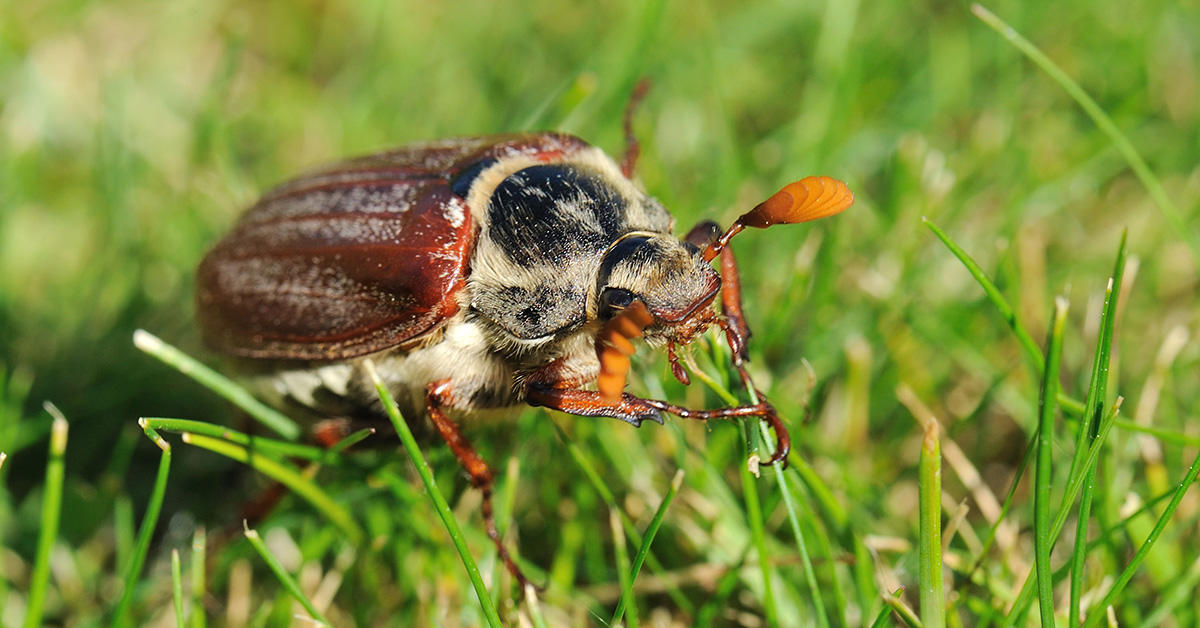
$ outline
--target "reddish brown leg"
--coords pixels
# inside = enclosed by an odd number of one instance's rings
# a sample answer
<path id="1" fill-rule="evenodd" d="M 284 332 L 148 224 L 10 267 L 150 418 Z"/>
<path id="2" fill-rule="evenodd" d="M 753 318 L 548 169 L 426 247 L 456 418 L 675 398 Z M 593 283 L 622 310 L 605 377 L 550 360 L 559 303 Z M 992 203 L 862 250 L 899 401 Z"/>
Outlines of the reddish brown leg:
<path id="1" fill-rule="evenodd" d="M 429 384 L 426 395 L 426 401 L 428 413 L 435 427 L 469 475 L 472 486 L 480 490 L 482 495 L 482 513 L 487 533 L 508 570 L 518 581 L 523 592 L 527 584 L 541 590 L 537 585 L 532 585 L 515 562 L 503 543 L 494 519 L 492 500 L 494 478 L 491 470 L 466 439 L 457 425 L 446 414 L 442 408 L 453 401 L 453 393 L 448 379 Z"/>
<path id="2" fill-rule="evenodd" d="M 776 450 L 767 465 L 781 460 L 786 466 L 786 457 L 790 450 L 790 436 L 782 420 L 753 384 L 745 367 L 748 360 L 747 342 L 751 334 L 742 306 L 740 276 L 732 248 L 726 247 L 721 250 L 720 257 L 722 282 L 721 299 L 723 318 L 717 319 L 717 324 L 722 328 L 731 351 L 733 363 L 744 386 L 755 391 L 761 402 L 771 409 L 769 413 L 760 416 L 770 423 L 778 441 Z M 718 239 L 721 234 L 719 226 L 712 221 L 705 221 L 696 225 L 685 237 L 686 241 L 702 249 Z"/>
<path id="3" fill-rule="evenodd" d="M 726 247 L 721 251 L 720 258 L 721 262 L 722 290 L 721 294 L 723 319 L 718 319 L 717 323 L 723 330 L 732 353 L 733 363 L 744 386 L 748 389 L 753 390 L 761 402 L 770 406 L 761 392 L 755 388 L 744 365 L 748 361 L 747 342 L 751 335 L 742 306 L 740 276 L 732 248 Z M 777 439 L 776 449 L 767 465 L 780 461 L 787 466 L 787 456 L 790 451 L 790 435 L 782 420 L 772 407 L 770 414 L 762 417 L 771 424 Z"/>
<path id="4" fill-rule="evenodd" d="M 722 308 L 726 324 L 721 324 L 733 354 L 734 363 L 739 366 L 748 360 L 746 344 L 751 334 L 747 324 L 742 307 L 740 276 L 737 264 L 731 248 L 725 248 L 720 255 L 722 286 L 721 292 Z"/>
<path id="5" fill-rule="evenodd" d="M 624 113 L 623 125 L 626 145 L 625 152 L 621 164 L 621 170 L 623 175 L 628 178 L 632 177 L 640 151 L 640 145 L 633 131 L 632 125 L 634 112 L 646 95 L 651 84 L 648 79 L 642 77 L 634 87 Z"/>
<path id="6" fill-rule="evenodd" d="M 676 345 L 674 341 L 670 341 L 667 346 L 668 360 L 673 376 L 682 384 L 686 386 L 690 385 L 690 377 L 684 367 L 680 364 L 679 357 L 676 352 Z"/>
<path id="7" fill-rule="evenodd" d="M 786 430 L 772 405 L 763 398 L 758 404 L 711 410 L 692 410 L 663 401 L 641 398 L 625 393 L 620 402 L 614 403 L 604 401 L 598 392 L 578 389 L 561 389 L 546 387 L 530 387 L 526 401 L 532 405 L 543 406 L 580 416 L 604 416 L 618 418 L 639 426 L 644 418 L 661 422 L 661 413 L 665 412 L 687 419 L 708 421 L 721 418 L 758 417 L 769 422 L 777 435 L 780 444 L 770 460 L 762 464 L 772 464 L 780 460 L 785 460 L 790 448 L 790 440 Z"/>

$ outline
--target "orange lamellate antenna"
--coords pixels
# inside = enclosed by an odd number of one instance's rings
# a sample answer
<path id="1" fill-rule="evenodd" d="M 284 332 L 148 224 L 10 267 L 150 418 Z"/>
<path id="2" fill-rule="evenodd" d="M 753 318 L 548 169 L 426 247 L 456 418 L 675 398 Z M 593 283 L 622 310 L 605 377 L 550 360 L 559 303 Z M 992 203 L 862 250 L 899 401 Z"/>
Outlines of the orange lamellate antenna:
<path id="1" fill-rule="evenodd" d="M 603 400 L 614 403 L 620 401 L 631 364 L 630 356 L 635 352 L 631 339 L 641 337 L 644 329 L 653 322 L 653 318 L 642 301 L 636 301 L 606 323 L 597 338 L 596 349 L 600 364 L 600 373 L 597 379 L 597 388 Z"/>
<path id="2" fill-rule="evenodd" d="M 810 221 L 834 215 L 848 208 L 854 201 L 853 195 L 846 184 L 839 180 L 822 176 L 810 176 L 787 185 L 769 198 L 738 218 L 720 237 L 705 249 L 703 256 L 706 261 L 714 259 L 735 235 L 747 227 L 764 228 L 777 224 L 790 224 Z"/>

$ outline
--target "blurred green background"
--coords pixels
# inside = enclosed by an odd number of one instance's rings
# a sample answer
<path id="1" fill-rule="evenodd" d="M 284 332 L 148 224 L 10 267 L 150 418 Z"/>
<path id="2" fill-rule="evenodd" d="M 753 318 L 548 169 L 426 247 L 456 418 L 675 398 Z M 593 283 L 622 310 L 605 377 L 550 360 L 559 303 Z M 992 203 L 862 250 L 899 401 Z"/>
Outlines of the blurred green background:
<path id="1" fill-rule="evenodd" d="M 1166 336 L 1174 328 L 1196 332 L 1198 208 L 1200 201 L 1200 3 L 1186 1 L 999 2 L 987 5 L 1036 44 L 1090 93 L 1143 155 L 1184 217 L 1186 234 L 1173 229 L 1111 143 L 1065 92 L 960 3 L 756 2 L 239 2 L 235 1 L 7 2 L 0 10 L 0 449 L 11 455 L 3 470 L 0 570 L 19 588 L 21 565 L 30 560 L 49 420 L 40 403 L 52 400 L 71 421 L 64 547 L 100 547 L 74 561 L 81 573 L 111 573 L 105 542 L 112 500 L 128 500 L 140 513 L 158 455 L 134 424 L 138 416 L 168 416 L 234 423 L 236 413 L 210 393 L 132 348 L 131 332 L 140 326 L 208 361 L 192 320 L 193 271 L 202 254 L 265 188 L 317 164 L 422 139 L 548 128 L 571 131 L 617 155 L 622 149 L 620 116 L 633 83 L 644 75 L 654 86 L 634 121 L 644 152 L 637 171 L 646 188 L 673 210 L 683 230 L 702 217 L 726 222 L 785 182 L 813 173 L 847 180 L 859 200 L 849 212 L 822 224 L 747 234 L 737 240 L 751 325 L 755 372 L 793 424 L 798 453 L 819 470 L 867 535 L 904 539 L 914 534 L 916 458 L 921 431 L 895 393 L 903 383 L 931 407 L 995 492 L 1003 496 L 1035 417 L 1037 380 L 1009 332 L 970 277 L 919 220 L 924 215 L 949 232 L 991 274 L 1039 342 L 1056 293 L 1072 302 L 1063 383 L 1077 397 L 1087 377 L 1101 299 L 1123 228 L 1135 261 L 1118 328 L 1115 384 L 1131 416 Z M 700 426 L 642 429 L 557 417 L 560 426 L 599 456 L 620 497 L 652 512 L 681 454 L 669 434 L 714 442 L 709 471 L 737 477 L 736 429 Z M 566 521 L 597 507 L 571 491 L 583 482 L 541 411 L 522 416 L 515 437 L 491 425 L 471 430 L 498 468 L 512 455 L 523 464 L 515 516 L 523 538 L 560 540 Z M 201 450 L 179 449 L 170 487 L 163 537 L 186 538 L 194 519 L 224 526 L 254 491 L 244 469 Z M 1195 434 L 1200 349 L 1186 341 L 1175 358 L 1159 366 L 1161 399 L 1147 410 L 1160 427 Z M 1129 433 L 1119 435 L 1110 510 L 1114 517 L 1125 491 L 1143 491 L 1148 461 Z M 702 483 L 695 474 L 663 537 L 687 537 L 687 526 L 711 529 Z M 669 382 L 660 357 L 645 356 L 635 388 L 698 404 L 714 402 Z M 52 617 L 96 620 L 105 583 L 54 600 Z M 613 581 L 610 555 L 584 555 L 572 583 L 583 591 Z M 441 583 L 438 594 L 407 589 L 398 599 L 471 607 L 469 588 Z M 670 567 L 703 564 L 705 552 L 681 539 L 662 551 Z M 670 598 L 649 596 L 643 609 L 685 622 L 696 619 Z M 756 600 L 734 593 L 727 622 L 762 616 Z M 1168 477 L 1175 478 L 1194 449 L 1165 446 Z M 474 623 L 471 618 L 426 609 L 407 622 Z M 452 458 L 432 447 L 438 473 L 462 492 Z M 522 553 L 547 570 L 562 549 L 528 547 Z M 904 574 L 908 554 L 896 549 L 878 558 Z M 576 593 L 560 585 L 549 601 L 570 609 Z M 608 535 L 602 519 L 584 520 L 588 534 Z M 1194 527 L 1199 506 L 1193 498 L 1182 525 Z M 786 524 L 776 517 L 769 528 L 786 540 Z M 962 499 L 962 486 L 947 476 L 947 491 Z M 282 516 L 310 517 L 301 502 Z M 453 557 L 442 570 L 459 581 Z M 813 419 L 801 425 L 809 395 Z M 459 516 L 479 528 L 473 509 Z M 365 610 L 358 621 L 383 621 Z"/>

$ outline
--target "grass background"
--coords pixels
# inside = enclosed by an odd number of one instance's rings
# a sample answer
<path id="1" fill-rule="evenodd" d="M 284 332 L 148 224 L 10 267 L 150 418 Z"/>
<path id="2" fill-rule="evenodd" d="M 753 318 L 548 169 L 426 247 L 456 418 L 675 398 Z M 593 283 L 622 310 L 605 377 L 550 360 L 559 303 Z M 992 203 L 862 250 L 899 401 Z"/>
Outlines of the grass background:
<path id="1" fill-rule="evenodd" d="M 237 414 L 215 395 L 133 349 L 130 334 L 139 326 L 207 360 L 192 323 L 192 271 L 203 253 L 266 187 L 316 164 L 422 139 L 540 128 L 564 128 L 619 155 L 621 111 L 634 80 L 647 75 L 655 86 L 634 121 L 644 149 L 637 174 L 685 227 L 704 217 L 726 222 L 786 182 L 811 173 L 847 180 L 859 202 L 836 220 L 740 236 L 735 245 L 742 264 L 756 378 L 791 422 L 796 451 L 828 485 L 845 518 L 841 528 L 793 473 L 810 550 L 831 625 L 871 623 L 893 585 L 905 585 L 907 605 L 917 606 L 918 459 L 924 434 L 911 409 L 923 404 L 1001 501 L 1037 424 L 1039 375 L 977 284 L 919 219 L 927 215 L 978 260 L 1038 342 L 1045 338 L 1056 294 L 1069 300 L 1060 379 L 1066 394 L 1084 398 L 1106 284 L 1124 228 L 1131 260 L 1117 322 L 1110 390 L 1127 398 L 1124 416 L 1167 432 L 1150 438 L 1118 425 L 1101 460 L 1091 534 L 1115 527 L 1088 556 L 1084 589 L 1102 595 L 1147 534 L 1156 512 L 1129 514 L 1176 483 L 1196 451 L 1197 363 L 1197 240 L 1200 4 L 1184 2 L 1089 2 L 988 4 L 1082 85 L 1132 140 L 1183 215 L 1187 233 L 1172 228 L 1109 140 L 1060 87 L 959 3 L 567 3 L 207 2 L 8 3 L 0 11 L 0 450 L 10 455 L 0 472 L 0 623 L 17 626 L 25 615 L 40 518 L 51 419 L 40 403 L 53 400 L 70 422 L 62 523 L 52 557 L 45 616 L 51 624 L 102 625 L 123 585 L 121 571 L 154 478 L 159 452 L 136 428 L 138 416 L 170 416 L 237 425 Z M 642 622 L 809 625 L 818 620 L 773 475 L 758 481 L 773 593 L 766 595 L 742 478 L 743 434 L 734 423 L 643 427 L 529 411 L 508 422 L 467 427 L 485 457 L 503 470 L 501 515 L 511 513 L 522 558 L 551 576 L 540 606 L 549 623 L 604 623 L 620 595 L 608 508 L 566 447 L 575 444 L 640 530 L 652 517 L 678 467 L 688 473 L 653 547 L 663 569 L 643 572 L 633 584 Z M 475 625 L 483 617 L 464 571 L 406 459 L 389 449 L 354 454 L 316 479 L 351 511 L 374 542 L 353 552 L 306 502 L 289 497 L 260 528 L 293 573 L 343 578 L 326 616 L 338 625 Z M 171 623 L 170 551 L 188 547 L 198 524 L 214 538 L 267 482 L 243 466 L 199 448 L 176 447 L 164 511 L 132 611 L 136 623 Z M 1033 559 L 1033 493 L 1028 479 L 1014 493 L 1015 538 L 982 557 L 979 572 L 965 574 L 990 526 L 958 474 L 941 477 L 948 522 L 960 502 L 970 511 L 945 534 L 949 622 L 989 623 L 1007 607 Z M 1200 499 L 1188 493 L 1159 544 L 1117 602 L 1116 619 L 1135 626 L 1175 596 L 1163 621 L 1195 625 Z M 245 542 L 210 547 L 206 614 L 217 625 L 248 595 L 254 624 L 286 624 L 293 610 L 283 588 Z M 477 504 L 444 446 L 424 446 L 507 620 L 524 618 L 482 533 Z M 720 403 L 697 384 L 686 390 L 672 381 L 660 355 L 639 359 L 633 389 L 697 405 Z M 1055 460 L 1073 454 L 1072 426 L 1059 419 Z M 1054 589 L 1064 622 L 1066 592 Z"/>

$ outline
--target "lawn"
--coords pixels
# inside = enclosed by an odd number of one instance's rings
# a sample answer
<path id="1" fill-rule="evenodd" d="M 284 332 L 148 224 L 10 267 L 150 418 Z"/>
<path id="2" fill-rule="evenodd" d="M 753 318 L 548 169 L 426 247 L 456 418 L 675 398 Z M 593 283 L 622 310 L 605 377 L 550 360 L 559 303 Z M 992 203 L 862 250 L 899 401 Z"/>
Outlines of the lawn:
<path id="1" fill-rule="evenodd" d="M 1200 5 L 1192 1 L 1014 3 L 717 2 L 279 2 L 8 2 L 0 10 L 0 453 L 0 620 L 0 625 L 288 625 L 310 615 L 339 626 L 610 625 L 950 626 L 1065 625 L 1191 626 L 1200 623 L 1200 489 L 1194 487 L 1200 443 L 1200 307 Z M 226 366 L 200 343 L 193 310 L 195 268 L 204 253 L 267 188 L 316 165 L 421 140 L 537 129 L 565 130 L 620 156 L 624 105 L 641 77 L 653 86 L 632 120 L 642 147 L 637 179 L 675 215 L 679 233 L 703 218 L 728 223 L 787 182 L 815 174 L 846 180 L 858 200 L 845 214 L 817 222 L 743 234 L 734 240 L 752 337 L 750 372 L 790 424 L 794 447 L 787 470 L 746 468 L 753 451 L 767 451 L 756 422 L 629 424 L 530 409 L 464 424 L 465 433 L 498 471 L 497 519 L 542 593 L 522 596 L 485 535 L 479 499 L 444 443 L 417 442 L 466 550 L 459 551 L 407 448 L 376 435 L 336 453 L 240 443 L 215 425 L 287 441 L 205 386 L 133 345 L 140 328 L 222 373 Z M 664 353 L 639 348 L 629 390 L 696 408 L 747 402 L 715 333 L 692 345 L 693 385 L 675 382 Z M 244 510 L 279 481 L 291 487 L 264 518 Z M 143 432 L 139 417 L 197 420 L 199 424 L 153 423 Z"/>

